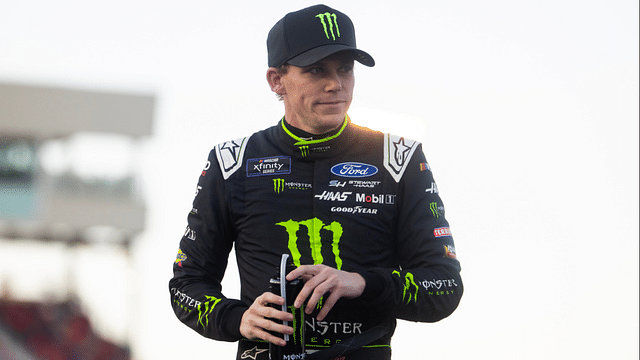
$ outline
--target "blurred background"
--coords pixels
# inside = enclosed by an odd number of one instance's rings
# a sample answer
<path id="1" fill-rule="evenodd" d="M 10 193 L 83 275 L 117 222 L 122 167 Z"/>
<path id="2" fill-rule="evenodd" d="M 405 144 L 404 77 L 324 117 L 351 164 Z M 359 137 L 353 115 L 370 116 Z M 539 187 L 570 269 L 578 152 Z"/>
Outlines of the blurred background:
<path id="1" fill-rule="evenodd" d="M 356 67 L 356 88 L 350 114 L 355 123 L 422 141 L 445 204 L 463 271 L 466 292 L 456 313 L 439 323 L 421 324 L 400 321 L 393 341 L 394 359 L 638 359 L 638 127 L 639 121 L 638 2 L 629 0 L 415 1 L 343 1 L 327 4 L 350 15 L 358 32 L 358 46 L 376 58 L 375 68 Z M 266 35 L 273 24 L 287 13 L 316 3 L 305 1 L 74 1 L 0 0 L 0 359 L 232 359 L 236 345 L 204 339 L 178 321 L 171 310 L 168 283 L 200 173 L 212 146 L 276 124 L 284 110 L 266 84 Z M 236 268 L 232 260 L 222 287 L 228 298 L 240 296 Z"/>

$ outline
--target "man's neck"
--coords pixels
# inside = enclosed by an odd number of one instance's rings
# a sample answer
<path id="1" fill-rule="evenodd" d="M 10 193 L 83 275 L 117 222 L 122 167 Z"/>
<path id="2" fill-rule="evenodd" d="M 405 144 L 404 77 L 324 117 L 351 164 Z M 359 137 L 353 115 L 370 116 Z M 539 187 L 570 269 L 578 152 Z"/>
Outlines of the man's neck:
<path id="1" fill-rule="evenodd" d="M 340 128 L 344 123 L 347 114 L 340 115 L 329 121 L 318 119 L 302 119 L 294 114 L 288 114 L 285 110 L 285 118 L 288 124 L 291 126 L 313 135 L 313 137 L 324 134 L 329 133 Z"/>
<path id="2" fill-rule="evenodd" d="M 285 125 L 293 134 L 301 139 L 306 140 L 316 140 L 321 139 L 332 136 L 338 133 L 342 129 L 342 125 L 344 125 L 344 120 L 340 125 L 336 127 L 323 132 L 319 132 L 315 133 L 310 132 L 305 129 L 302 129 L 289 122 L 286 118 L 284 117 Z M 345 119 L 346 122 L 346 116 Z"/>

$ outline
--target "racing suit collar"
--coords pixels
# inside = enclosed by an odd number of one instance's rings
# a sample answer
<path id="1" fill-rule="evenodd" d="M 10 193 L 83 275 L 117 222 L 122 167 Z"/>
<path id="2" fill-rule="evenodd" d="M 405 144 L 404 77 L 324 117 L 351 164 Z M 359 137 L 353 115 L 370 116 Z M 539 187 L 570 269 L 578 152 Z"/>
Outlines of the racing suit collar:
<path id="1" fill-rule="evenodd" d="M 307 145 L 321 142 L 328 141 L 339 136 L 346 127 L 349 121 L 348 115 L 346 115 L 343 124 L 337 129 L 331 131 L 325 134 L 318 135 L 314 135 L 306 132 L 300 129 L 294 127 L 288 123 L 284 117 L 282 118 L 281 123 L 282 127 L 286 133 L 297 141 L 295 145 Z"/>
<path id="2" fill-rule="evenodd" d="M 281 139 L 292 149 L 294 157 L 300 160 L 306 160 L 311 161 L 318 160 L 330 157 L 339 152 L 342 147 L 343 141 L 338 141 L 342 134 L 348 132 L 351 122 L 347 114 L 342 126 L 336 131 L 324 135 L 326 137 L 306 139 L 296 134 L 301 134 L 299 129 L 294 128 L 284 120 L 284 116 L 280 122 L 279 131 L 281 134 Z"/>

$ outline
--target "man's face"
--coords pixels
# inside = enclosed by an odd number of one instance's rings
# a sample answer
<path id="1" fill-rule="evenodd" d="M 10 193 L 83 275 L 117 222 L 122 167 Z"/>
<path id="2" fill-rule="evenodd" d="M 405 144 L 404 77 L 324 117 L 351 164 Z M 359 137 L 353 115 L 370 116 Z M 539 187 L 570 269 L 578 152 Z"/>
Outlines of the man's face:
<path id="1" fill-rule="evenodd" d="M 353 72 L 354 62 L 352 55 L 348 53 L 343 52 L 329 56 L 312 65 L 304 67 L 289 66 L 288 72 L 280 76 L 286 119 L 291 125 L 311 133 L 318 134 L 324 133 L 341 126 L 352 100 L 354 85 L 355 81 Z"/>

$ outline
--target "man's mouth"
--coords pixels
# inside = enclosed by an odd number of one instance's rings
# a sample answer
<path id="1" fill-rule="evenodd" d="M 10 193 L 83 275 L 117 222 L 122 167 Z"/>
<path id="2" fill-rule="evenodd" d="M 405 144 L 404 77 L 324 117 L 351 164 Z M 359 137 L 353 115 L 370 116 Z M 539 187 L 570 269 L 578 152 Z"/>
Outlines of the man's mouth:
<path id="1" fill-rule="evenodd" d="M 344 103 L 344 101 L 324 101 L 322 102 L 318 102 L 318 104 L 323 105 L 339 105 Z"/>

